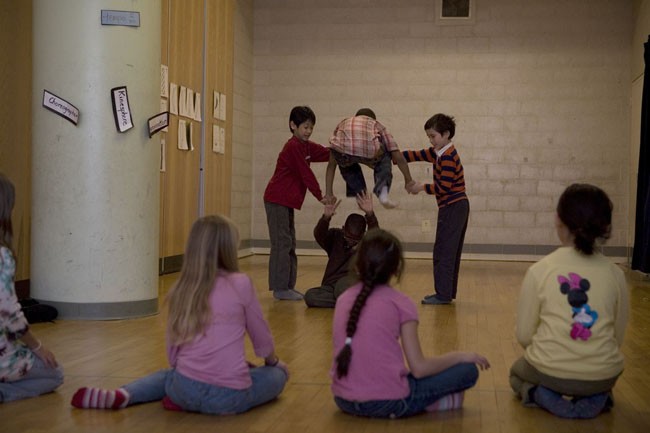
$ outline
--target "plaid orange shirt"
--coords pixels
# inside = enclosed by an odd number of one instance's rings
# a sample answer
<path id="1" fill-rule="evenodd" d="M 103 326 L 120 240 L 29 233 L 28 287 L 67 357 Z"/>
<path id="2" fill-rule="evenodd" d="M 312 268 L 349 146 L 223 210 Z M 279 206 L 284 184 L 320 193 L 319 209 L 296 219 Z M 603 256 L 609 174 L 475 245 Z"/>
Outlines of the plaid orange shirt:
<path id="1" fill-rule="evenodd" d="M 391 152 L 399 149 L 393 137 L 381 123 L 367 116 L 354 116 L 343 120 L 337 126 L 332 136 L 329 141 L 331 148 L 339 153 L 373 159 L 381 154 L 383 143 L 387 152 Z"/>

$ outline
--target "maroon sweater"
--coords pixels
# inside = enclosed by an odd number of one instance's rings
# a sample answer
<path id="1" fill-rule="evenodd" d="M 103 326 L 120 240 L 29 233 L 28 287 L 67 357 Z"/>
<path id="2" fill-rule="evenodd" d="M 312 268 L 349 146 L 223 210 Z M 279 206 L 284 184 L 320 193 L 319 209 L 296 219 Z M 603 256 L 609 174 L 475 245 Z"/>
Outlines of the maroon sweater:
<path id="1" fill-rule="evenodd" d="M 329 149 L 319 144 L 310 141 L 304 142 L 293 136 L 286 143 L 278 156 L 275 171 L 266 188 L 264 195 L 264 201 L 281 205 L 299 210 L 303 204 L 307 189 L 321 202 L 323 196 L 317 180 L 310 166 L 310 162 L 329 162 Z"/>

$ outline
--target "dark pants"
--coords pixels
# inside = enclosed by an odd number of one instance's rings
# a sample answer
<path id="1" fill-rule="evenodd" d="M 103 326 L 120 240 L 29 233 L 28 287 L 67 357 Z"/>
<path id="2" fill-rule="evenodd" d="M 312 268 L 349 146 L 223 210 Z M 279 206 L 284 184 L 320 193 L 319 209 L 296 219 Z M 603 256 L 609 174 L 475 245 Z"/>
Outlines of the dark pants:
<path id="1" fill-rule="evenodd" d="M 342 176 L 346 183 L 346 197 L 353 197 L 362 192 L 367 191 L 365 179 L 360 164 L 367 165 L 373 169 L 375 185 L 373 191 L 378 197 L 384 185 L 389 191 L 392 183 L 392 160 L 390 152 L 382 151 L 381 155 L 373 159 L 344 154 L 334 150 L 330 150 L 336 161 Z"/>
<path id="2" fill-rule="evenodd" d="M 438 298 L 445 301 L 449 301 L 456 298 L 458 279 L 462 250 L 469 217 L 469 200 L 462 200 L 439 209 L 436 232 L 436 237 L 433 250 L 433 270 L 435 293 Z"/>
<path id="3" fill-rule="evenodd" d="M 352 285 L 357 282 L 356 278 L 349 276 L 341 277 L 334 285 L 325 285 L 309 289 L 304 295 L 304 301 L 308 307 L 334 308 L 338 297 L 348 288 Z"/>
<path id="4" fill-rule="evenodd" d="M 264 201 L 271 244 L 269 262 L 269 273 L 268 278 L 269 286 L 269 290 L 290 290 L 295 289 L 297 270 L 296 242 L 294 220 L 294 209 L 288 207 Z"/>

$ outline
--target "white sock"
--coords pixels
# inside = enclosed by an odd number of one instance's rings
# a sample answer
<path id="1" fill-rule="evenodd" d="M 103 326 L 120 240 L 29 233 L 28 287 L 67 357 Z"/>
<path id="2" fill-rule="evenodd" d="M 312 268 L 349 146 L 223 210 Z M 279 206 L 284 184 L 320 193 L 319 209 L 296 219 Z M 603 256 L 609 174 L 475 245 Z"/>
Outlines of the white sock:
<path id="1" fill-rule="evenodd" d="M 459 392 L 447 395 L 444 396 L 427 407 L 425 411 L 431 412 L 452 410 L 461 408 L 463 403 L 464 397 L 464 391 Z"/>
<path id="2" fill-rule="evenodd" d="M 380 190 L 379 198 L 379 201 L 383 203 L 389 201 L 388 192 L 388 188 L 389 187 L 385 186 Z"/>

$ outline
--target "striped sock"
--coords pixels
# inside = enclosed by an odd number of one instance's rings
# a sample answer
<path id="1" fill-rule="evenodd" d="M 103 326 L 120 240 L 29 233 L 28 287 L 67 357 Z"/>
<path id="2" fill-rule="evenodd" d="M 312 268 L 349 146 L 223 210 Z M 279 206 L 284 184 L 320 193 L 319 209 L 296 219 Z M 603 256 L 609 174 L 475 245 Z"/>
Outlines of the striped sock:
<path id="1" fill-rule="evenodd" d="M 446 395 L 436 401 L 432 405 L 427 406 L 426 411 L 429 412 L 444 411 L 457 409 L 461 408 L 463 403 L 464 397 L 464 391 Z"/>
<path id="2" fill-rule="evenodd" d="M 128 404 L 130 396 L 126 390 L 122 388 L 119 388 L 115 390 L 109 390 L 98 388 L 83 387 L 78 389 L 73 396 L 71 401 L 71 405 L 78 408 L 114 409 L 120 409 L 126 407 Z"/>

